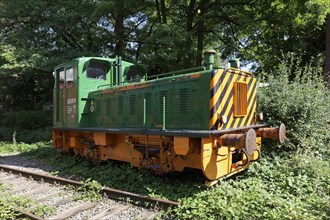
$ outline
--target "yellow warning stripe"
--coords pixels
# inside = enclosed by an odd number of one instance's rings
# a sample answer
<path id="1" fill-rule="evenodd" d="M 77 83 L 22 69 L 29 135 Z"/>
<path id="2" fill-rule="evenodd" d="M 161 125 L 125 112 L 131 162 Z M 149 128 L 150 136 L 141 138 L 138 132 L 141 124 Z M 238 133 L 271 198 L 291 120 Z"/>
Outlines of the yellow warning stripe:
<path id="1" fill-rule="evenodd" d="M 234 128 L 249 125 L 252 123 L 253 117 L 256 107 L 255 103 L 256 91 L 256 79 L 251 76 L 253 75 L 234 69 L 230 69 L 225 72 L 224 71 L 220 72 L 219 71 L 214 75 L 212 77 L 210 84 L 211 93 L 210 102 L 210 129 L 223 129 Z M 247 98 L 248 100 L 247 115 L 240 117 L 234 117 L 234 113 L 233 106 L 234 102 L 233 91 L 234 82 L 244 82 L 248 84 L 248 91 Z M 225 124 L 218 128 L 219 123 L 217 114 L 227 116 L 228 122 Z"/>
<path id="2" fill-rule="evenodd" d="M 211 79 L 210 86 L 212 92 L 212 90 L 216 90 L 215 92 L 217 93 L 213 94 L 211 95 L 213 95 L 210 100 L 210 107 L 213 108 L 219 98 L 221 93 L 221 89 L 219 88 L 217 88 L 217 86 L 220 87 L 220 81 L 221 73 L 216 73 L 214 77 Z"/>
<path id="3" fill-rule="evenodd" d="M 220 113 L 220 110 L 224 108 L 224 104 L 222 104 L 227 102 L 223 100 L 227 100 L 230 101 L 229 98 L 229 97 L 232 92 L 232 84 L 234 80 L 236 80 L 239 75 L 235 74 L 235 71 L 233 70 L 230 71 L 228 70 L 221 75 L 221 79 L 222 78 L 220 87 L 221 93 L 218 100 L 214 100 L 216 104 L 212 105 L 210 105 L 210 113 L 212 116 L 210 122 L 210 128 L 217 129 L 217 127 L 215 127 L 218 119 L 217 114 Z M 224 112 L 221 112 L 221 116 L 222 114 Z"/>
<path id="4" fill-rule="evenodd" d="M 237 77 L 233 78 L 232 82 L 230 82 L 230 88 L 227 90 L 230 90 L 230 96 L 226 97 L 227 98 L 223 100 L 226 100 L 223 105 L 223 109 L 225 109 L 225 111 L 222 111 L 221 114 L 227 116 L 228 120 L 229 121 L 220 128 L 223 129 L 229 128 L 229 127 L 233 122 L 235 119 L 233 116 L 233 108 L 234 102 L 233 97 L 233 92 L 234 82 L 241 81 L 243 81 L 242 78 L 246 80 L 247 79 L 246 75 L 238 75 Z M 238 74 L 237 72 L 234 73 Z"/>
<path id="5" fill-rule="evenodd" d="M 210 109 L 212 116 L 210 120 L 210 127 L 212 128 L 216 123 L 218 119 L 217 114 L 222 106 L 221 107 L 222 100 L 224 100 L 225 99 L 221 97 L 221 93 L 222 95 L 224 91 L 226 91 L 225 96 L 227 98 L 230 92 L 230 89 L 226 89 L 223 85 L 227 85 L 230 78 L 233 77 L 232 74 L 225 72 L 222 73 L 224 74 L 219 74 L 219 77 L 223 78 L 223 79 L 219 85 L 220 86 L 219 91 L 220 92 L 218 97 L 215 100 L 212 96 L 211 100 L 214 102 L 210 103 Z M 216 106 L 217 104 L 218 102 L 218 106 Z M 216 94 L 218 94 L 217 92 Z M 213 112 L 212 110 L 213 108 Z"/>

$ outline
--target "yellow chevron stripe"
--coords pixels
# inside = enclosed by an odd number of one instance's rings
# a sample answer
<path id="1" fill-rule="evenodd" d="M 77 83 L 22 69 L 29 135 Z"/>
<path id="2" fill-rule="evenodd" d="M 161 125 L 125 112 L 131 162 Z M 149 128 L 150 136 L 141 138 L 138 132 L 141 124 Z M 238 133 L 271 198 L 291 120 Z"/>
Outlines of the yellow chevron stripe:
<path id="1" fill-rule="evenodd" d="M 229 114 L 229 110 L 230 111 L 234 103 L 233 102 L 232 97 L 231 100 L 228 105 L 226 111 L 224 115 L 226 115 L 228 119 L 227 124 L 225 125 L 230 125 L 234 119 L 233 114 L 233 112 L 230 116 Z"/>
<path id="2" fill-rule="evenodd" d="M 210 102 L 210 111 L 213 108 L 219 98 L 221 93 L 221 89 L 219 88 L 218 90 L 211 99 Z M 218 71 L 213 78 L 210 83 L 211 91 L 216 85 L 217 83 L 218 85 L 221 76 L 220 71 Z"/>
<path id="3" fill-rule="evenodd" d="M 226 96 L 227 98 L 230 92 L 229 88 L 226 92 L 226 93 L 224 97 L 221 101 L 219 106 L 216 110 L 214 115 L 213 116 L 210 121 L 210 127 L 214 125 L 216 123 L 218 116 L 217 118 L 217 113 L 219 113 L 219 110 L 222 109 L 223 101 L 226 100 Z M 227 84 L 231 73 L 226 72 L 223 81 L 222 81 L 220 86 L 219 91 L 223 91 L 224 88 L 226 84 Z M 218 100 L 215 100 L 215 104 L 217 101 Z M 214 105 L 211 107 L 212 108 Z"/>
<path id="4" fill-rule="evenodd" d="M 210 90 L 212 90 L 216 85 L 216 83 L 220 83 L 221 74 L 223 73 L 223 69 L 222 71 L 218 70 L 217 72 L 210 82 Z M 221 93 L 221 87 L 220 87 L 217 92 L 217 93 L 212 96 L 210 100 L 210 111 L 216 104 L 217 100 L 218 100 Z M 217 116 L 216 112 L 214 112 L 211 119 L 210 120 L 210 129 L 213 127 L 217 120 Z"/>
<path id="5" fill-rule="evenodd" d="M 254 75 L 250 72 L 242 70 L 240 70 L 233 68 L 229 68 L 228 71 L 233 71 L 234 69 L 235 73 L 240 73 L 245 75 L 242 76 L 250 76 Z"/>
<path id="6" fill-rule="evenodd" d="M 228 117 L 228 121 L 227 124 L 230 124 L 232 122 L 233 118 L 228 115 L 230 110 L 233 105 L 233 101 L 232 96 L 230 98 L 229 95 L 232 90 L 234 81 L 236 81 L 238 76 L 235 74 L 236 76 L 233 77 L 231 81 L 232 82 L 225 82 L 230 84 L 220 105 L 221 109 L 226 108 L 226 110 L 224 114 L 222 114 Z M 230 99 L 227 106 L 224 106 L 224 105 L 227 101 L 228 97 Z M 227 73 L 227 75 L 233 74 L 231 73 Z M 222 124 L 221 129 L 223 126 Z"/>
<path id="7" fill-rule="evenodd" d="M 254 102 L 252 109 L 252 113 L 251 113 L 247 122 L 247 125 L 250 125 L 251 124 L 254 117 L 254 113 L 256 110 L 256 102 Z"/>
<path id="8" fill-rule="evenodd" d="M 253 119 L 252 115 L 253 117 L 256 107 L 255 102 L 248 103 L 247 114 L 250 112 L 252 113 L 243 117 L 244 118 L 238 117 L 233 117 L 233 112 L 230 116 L 229 114 L 232 109 L 233 105 L 233 95 L 229 95 L 232 91 L 234 81 L 243 82 L 248 84 L 251 83 L 248 91 L 247 98 L 248 99 L 254 100 L 256 95 L 256 90 L 252 93 L 253 88 L 256 83 L 256 79 L 252 78 L 250 73 L 244 73 L 238 81 L 241 72 L 237 70 L 233 73 L 233 69 L 230 69 L 225 72 L 222 70 L 220 70 L 215 74 L 210 82 L 210 90 L 212 90 L 219 82 L 221 78 L 222 74 L 225 74 L 223 80 L 220 85 L 220 87 L 210 100 L 210 112 L 216 105 L 217 101 L 221 98 L 220 104 L 218 108 L 214 111 L 211 119 L 210 120 L 210 129 L 216 124 L 218 118 L 217 113 L 219 113 L 225 109 L 224 115 L 228 116 L 228 121 L 226 125 L 221 125 L 220 129 L 224 128 L 233 124 L 233 128 L 234 127 L 244 126 L 246 121 L 250 124 Z M 220 96 L 227 84 L 228 86 L 223 97 Z M 235 74 L 229 82 L 229 78 L 232 76 L 231 74 Z M 228 102 L 228 106 L 224 106 L 226 102 Z M 243 81 L 245 77 L 246 81 Z"/>

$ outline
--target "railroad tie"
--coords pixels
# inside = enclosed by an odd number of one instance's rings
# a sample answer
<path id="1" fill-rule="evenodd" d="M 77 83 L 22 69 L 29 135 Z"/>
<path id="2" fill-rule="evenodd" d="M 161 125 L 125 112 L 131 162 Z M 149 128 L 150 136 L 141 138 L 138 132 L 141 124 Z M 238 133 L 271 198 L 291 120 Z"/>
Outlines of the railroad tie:
<path id="1" fill-rule="evenodd" d="M 111 209 L 110 209 L 103 211 L 89 219 L 87 220 L 92 220 L 107 219 L 116 215 L 128 209 L 133 206 L 130 204 L 126 205 L 118 205 Z"/>
<path id="2" fill-rule="evenodd" d="M 52 220 L 65 219 L 75 215 L 76 214 L 86 210 L 91 209 L 100 203 L 98 202 L 88 202 L 81 204 L 63 212 L 55 216 L 51 216 L 51 217 L 47 219 Z"/>

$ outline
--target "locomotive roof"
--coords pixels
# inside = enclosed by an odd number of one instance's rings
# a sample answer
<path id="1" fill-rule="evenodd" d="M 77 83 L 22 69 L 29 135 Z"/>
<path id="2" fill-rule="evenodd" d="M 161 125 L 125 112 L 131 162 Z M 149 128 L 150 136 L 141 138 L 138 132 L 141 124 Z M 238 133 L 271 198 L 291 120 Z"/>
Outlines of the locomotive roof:
<path id="1" fill-rule="evenodd" d="M 55 69 L 59 68 L 60 67 L 65 66 L 75 61 L 85 61 L 83 62 L 93 59 L 102 60 L 106 61 L 113 62 L 117 59 L 114 58 L 104 57 L 80 57 L 73 59 L 67 62 L 60 64 L 56 66 L 55 65 Z M 134 64 L 126 61 L 122 61 L 123 63 L 132 64 Z"/>

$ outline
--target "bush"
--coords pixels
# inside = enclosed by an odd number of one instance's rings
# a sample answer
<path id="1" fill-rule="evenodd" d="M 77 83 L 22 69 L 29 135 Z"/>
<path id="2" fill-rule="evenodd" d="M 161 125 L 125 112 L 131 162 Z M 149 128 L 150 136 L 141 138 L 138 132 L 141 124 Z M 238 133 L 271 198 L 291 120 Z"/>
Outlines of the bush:
<path id="1" fill-rule="evenodd" d="M 17 128 L 28 130 L 32 130 L 37 129 L 48 127 L 52 125 L 52 115 L 50 111 L 22 111 L 18 112 L 11 112 L 5 113 L 1 115 L 0 123 L 2 127 Z"/>
<path id="2" fill-rule="evenodd" d="M 191 197 L 183 198 L 180 206 L 171 211 L 174 219 L 328 219 L 330 212 L 330 206 L 329 202 L 330 196 L 330 163 L 308 155 L 293 154 L 288 160 L 285 154 L 274 157 L 262 158 L 259 163 L 254 164 L 247 173 L 230 180 L 224 181 L 212 189 L 203 191 L 195 194 Z"/>
<path id="3" fill-rule="evenodd" d="M 259 88 L 258 95 L 258 111 L 264 112 L 265 116 L 266 122 L 272 125 L 277 125 L 281 122 L 285 123 L 287 127 L 287 140 L 284 145 L 287 149 L 294 150 L 299 150 L 306 149 L 321 153 L 329 152 L 329 147 L 330 136 L 329 132 L 330 126 L 330 119 L 329 115 L 330 109 L 329 90 L 326 88 L 322 79 L 322 70 L 314 68 L 310 66 L 298 67 L 299 59 L 295 58 L 291 56 L 283 61 L 280 65 L 273 69 L 268 75 L 275 76 L 268 79 L 269 86 Z M 291 76 L 294 80 L 288 80 Z"/>
<path id="4" fill-rule="evenodd" d="M 20 112 L 15 112 L 5 113 L 1 115 L 0 120 L 0 137 L 2 140 L 11 141 L 15 139 L 18 142 L 23 142 L 30 143 L 38 141 L 47 141 L 51 139 L 51 135 L 52 115 L 50 111 L 24 111 Z"/>

